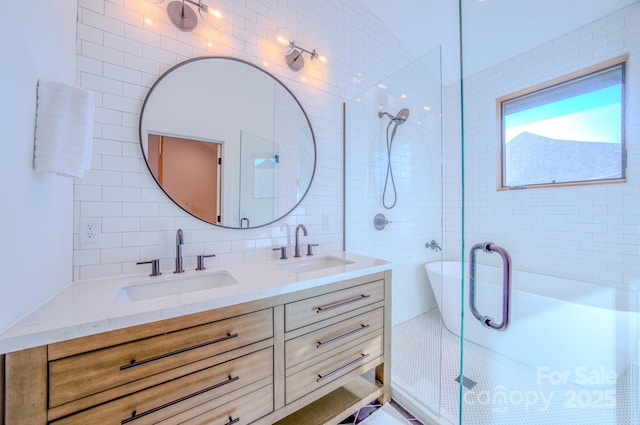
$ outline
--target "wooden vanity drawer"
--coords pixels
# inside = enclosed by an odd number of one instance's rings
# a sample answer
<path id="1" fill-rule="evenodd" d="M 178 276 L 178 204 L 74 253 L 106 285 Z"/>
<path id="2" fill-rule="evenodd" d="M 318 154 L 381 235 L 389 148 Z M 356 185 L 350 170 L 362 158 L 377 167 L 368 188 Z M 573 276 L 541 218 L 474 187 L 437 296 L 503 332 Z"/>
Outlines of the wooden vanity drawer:
<path id="1" fill-rule="evenodd" d="M 270 347 L 235 359 L 132 394 L 52 422 L 53 425 L 122 425 L 126 424 L 139 425 L 154 424 L 218 398 L 258 381 L 263 380 L 272 384 L 273 380 L 273 349 Z"/>
<path id="2" fill-rule="evenodd" d="M 298 370 L 290 375 L 287 371 L 285 395 L 287 404 L 292 402 L 341 377 L 351 374 L 355 376 L 361 373 L 359 368 L 367 363 L 380 361 L 380 357 L 383 353 L 383 336 L 380 335 L 340 352 L 326 356 L 315 364 L 303 364 L 293 369 Z"/>
<path id="3" fill-rule="evenodd" d="M 268 385 L 231 401 L 226 401 L 218 404 L 218 399 L 189 410 L 156 424 L 158 425 L 244 425 L 249 424 L 273 411 L 273 385 Z"/>
<path id="4" fill-rule="evenodd" d="M 384 281 L 380 280 L 364 284 L 291 303 L 285 305 L 285 331 L 291 331 L 325 319 L 333 317 L 338 315 L 384 299 Z"/>
<path id="5" fill-rule="evenodd" d="M 356 339 L 366 335 L 382 335 L 384 316 L 384 309 L 381 307 L 374 310 L 341 321 L 332 325 L 325 327 L 285 342 L 285 366 L 288 368 L 322 354 L 327 351 L 344 345 Z"/>
<path id="6" fill-rule="evenodd" d="M 119 386 L 209 357 L 269 338 L 273 337 L 273 316 L 271 308 L 252 313 L 185 329 L 81 354 L 49 362 L 49 407 L 53 407 L 112 388 Z"/>

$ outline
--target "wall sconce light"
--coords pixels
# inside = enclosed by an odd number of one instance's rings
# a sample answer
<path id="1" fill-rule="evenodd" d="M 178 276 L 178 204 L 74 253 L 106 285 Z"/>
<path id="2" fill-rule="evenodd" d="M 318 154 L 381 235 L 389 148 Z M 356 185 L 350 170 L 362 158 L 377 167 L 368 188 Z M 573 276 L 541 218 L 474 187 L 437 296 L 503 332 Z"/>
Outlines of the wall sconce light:
<path id="1" fill-rule="evenodd" d="M 291 70 L 298 72 L 304 67 L 304 60 L 303 53 L 309 54 L 312 63 L 317 63 L 326 64 L 327 60 L 326 56 L 320 55 L 315 48 L 311 51 L 302 47 L 294 41 L 287 39 L 285 36 L 279 35 L 276 38 L 279 43 L 287 47 L 287 51 L 285 55 L 285 62 Z"/>
<path id="2" fill-rule="evenodd" d="M 223 15 L 220 9 L 210 6 L 200 0 L 173 0 L 167 6 L 167 13 L 172 23 L 179 29 L 183 31 L 189 32 L 194 30 L 198 23 L 198 17 L 192 8 L 185 3 L 189 3 L 197 7 L 200 19 L 207 24 L 213 27 L 219 27 L 222 23 L 223 19 Z"/>

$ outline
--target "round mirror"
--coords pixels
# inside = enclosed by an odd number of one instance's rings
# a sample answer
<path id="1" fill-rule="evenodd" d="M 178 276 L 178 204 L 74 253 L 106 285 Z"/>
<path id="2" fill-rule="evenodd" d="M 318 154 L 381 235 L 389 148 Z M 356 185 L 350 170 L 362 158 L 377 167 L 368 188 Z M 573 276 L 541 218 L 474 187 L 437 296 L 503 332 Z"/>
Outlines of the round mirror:
<path id="1" fill-rule="evenodd" d="M 192 59 L 175 66 L 162 75 L 151 88 L 144 102 L 140 117 L 139 135 L 142 151 L 150 171 L 162 190 L 183 210 L 208 223 L 231 228 L 260 227 L 274 222 L 290 213 L 301 201 L 308 191 L 314 176 L 316 161 L 315 137 L 308 117 L 298 100 L 284 84 L 267 72 L 245 61 L 224 57 L 202 57 Z"/>

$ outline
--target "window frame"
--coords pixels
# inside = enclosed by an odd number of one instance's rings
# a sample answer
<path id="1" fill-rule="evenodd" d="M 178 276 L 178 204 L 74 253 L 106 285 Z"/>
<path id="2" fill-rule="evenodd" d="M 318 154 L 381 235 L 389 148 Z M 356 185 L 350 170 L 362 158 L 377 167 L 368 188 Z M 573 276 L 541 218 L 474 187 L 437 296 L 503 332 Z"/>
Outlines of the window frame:
<path id="1" fill-rule="evenodd" d="M 498 135 L 498 168 L 497 191 L 525 189 L 607 184 L 626 183 L 628 178 L 628 143 L 627 139 L 628 87 L 628 55 L 623 55 L 575 72 L 502 96 L 496 99 Z M 504 152 L 506 145 L 504 141 L 505 130 L 504 125 L 503 104 L 508 101 L 524 97 L 569 84 L 573 81 L 582 79 L 617 66 L 622 66 L 622 82 L 623 86 L 621 104 L 621 132 L 622 164 L 621 168 L 622 178 L 594 180 L 584 180 L 568 182 L 531 184 L 519 186 L 504 186 L 505 156 Z"/>

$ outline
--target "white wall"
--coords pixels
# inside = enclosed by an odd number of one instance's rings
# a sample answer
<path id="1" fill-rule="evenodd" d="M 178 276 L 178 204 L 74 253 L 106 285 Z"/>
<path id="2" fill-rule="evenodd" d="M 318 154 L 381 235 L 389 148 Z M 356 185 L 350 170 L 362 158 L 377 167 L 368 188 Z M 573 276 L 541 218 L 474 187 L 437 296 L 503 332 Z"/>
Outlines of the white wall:
<path id="1" fill-rule="evenodd" d="M 464 80 L 465 152 L 465 230 L 466 256 L 473 242 L 492 241 L 510 250 L 515 268 L 539 273 L 563 276 L 600 284 L 626 287 L 640 284 L 640 215 L 638 211 L 640 204 L 640 123 L 637 116 L 640 111 L 640 62 L 637 55 L 640 50 L 640 2 L 577 29 L 567 28 L 566 34 L 526 52 L 468 77 Z M 496 98 L 610 59 L 623 54 L 629 54 L 628 71 L 628 183 L 533 189 L 514 191 L 496 191 L 498 150 Z M 457 85 L 447 87 L 447 133 L 446 214 L 447 258 L 461 258 L 460 206 L 460 151 L 459 94 Z M 479 260 L 485 262 L 492 258 L 484 254 Z"/>
<path id="2" fill-rule="evenodd" d="M 62 288 L 71 283 L 72 273 L 72 249 L 73 179 L 49 174 L 36 173 L 33 168 L 34 129 L 37 79 L 42 78 L 73 84 L 75 77 L 75 42 L 76 0 L 36 0 L 27 7 L 22 2 L 4 2 L 2 14 L 5 18 L 0 33 L 0 50 L 3 56 L 0 84 L 0 127 L 3 133 L 0 160 L 0 197 L 2 201 L 0 215 L 2 226 L 2 247 L 0 251 L 0 332 L 27 314 Z"/>
<path id="3" fill-rule="evenodd" d="M 402 67 L 411 56 L 403 46 L 369 10 L 365 1 L 340 0 L 329 2 L 325 0 L 253 0 L 225 2 L 227 25 L 218 32 L 201 25 L 192 33 L 181 32 L 170 24 L 163 7 L 140 0 L 79 0 L 78 47 L 78 69 L 81 86 L 96 92 L 96 113 L 93 168 L 75 187 L 74 206 L 74 280 L 106 276 L 147 272 L 135 262 L 160 257 L 162 270 L 172 268 L 176 228 L 183 228 L 185 235 L 185 267 L 194 267 L 196 254 L 217 253 L 212 262 L 230 262 L 258 258 L 278 258 L 272 248 L 281 245 L 292 246 L 293 229 L 297 223 L 305 223 L 309 232 L 308 240 L 320 243 L 318 251 L 342 248 L 342 102 Z M 137 133 L 139 111 L 149 87 L 161 73 L 182 60 L 203 55 L 234 56 L 264 67 L 284 82 L 298 98 L 308 113 L 317 139 L 318 161 L 314 183 L 302 204 L 287 218 L 271 226 L 249 230 L 220 229 L 192 218 L 170 202 L 156 185 L 142 160 Z M 308 49 L 314 48 L 328 56 L 329 63 L 321 70 L 308 65 L 297 75 L 284 65 L 282 52 L 272 36 L 282 26 L 289 27 L 292 38 Z M 77 234 L 79 220 L 86 218 L 96 219 L 101 226 L 101 241 L 94 245 L 81 244 Z"/>

